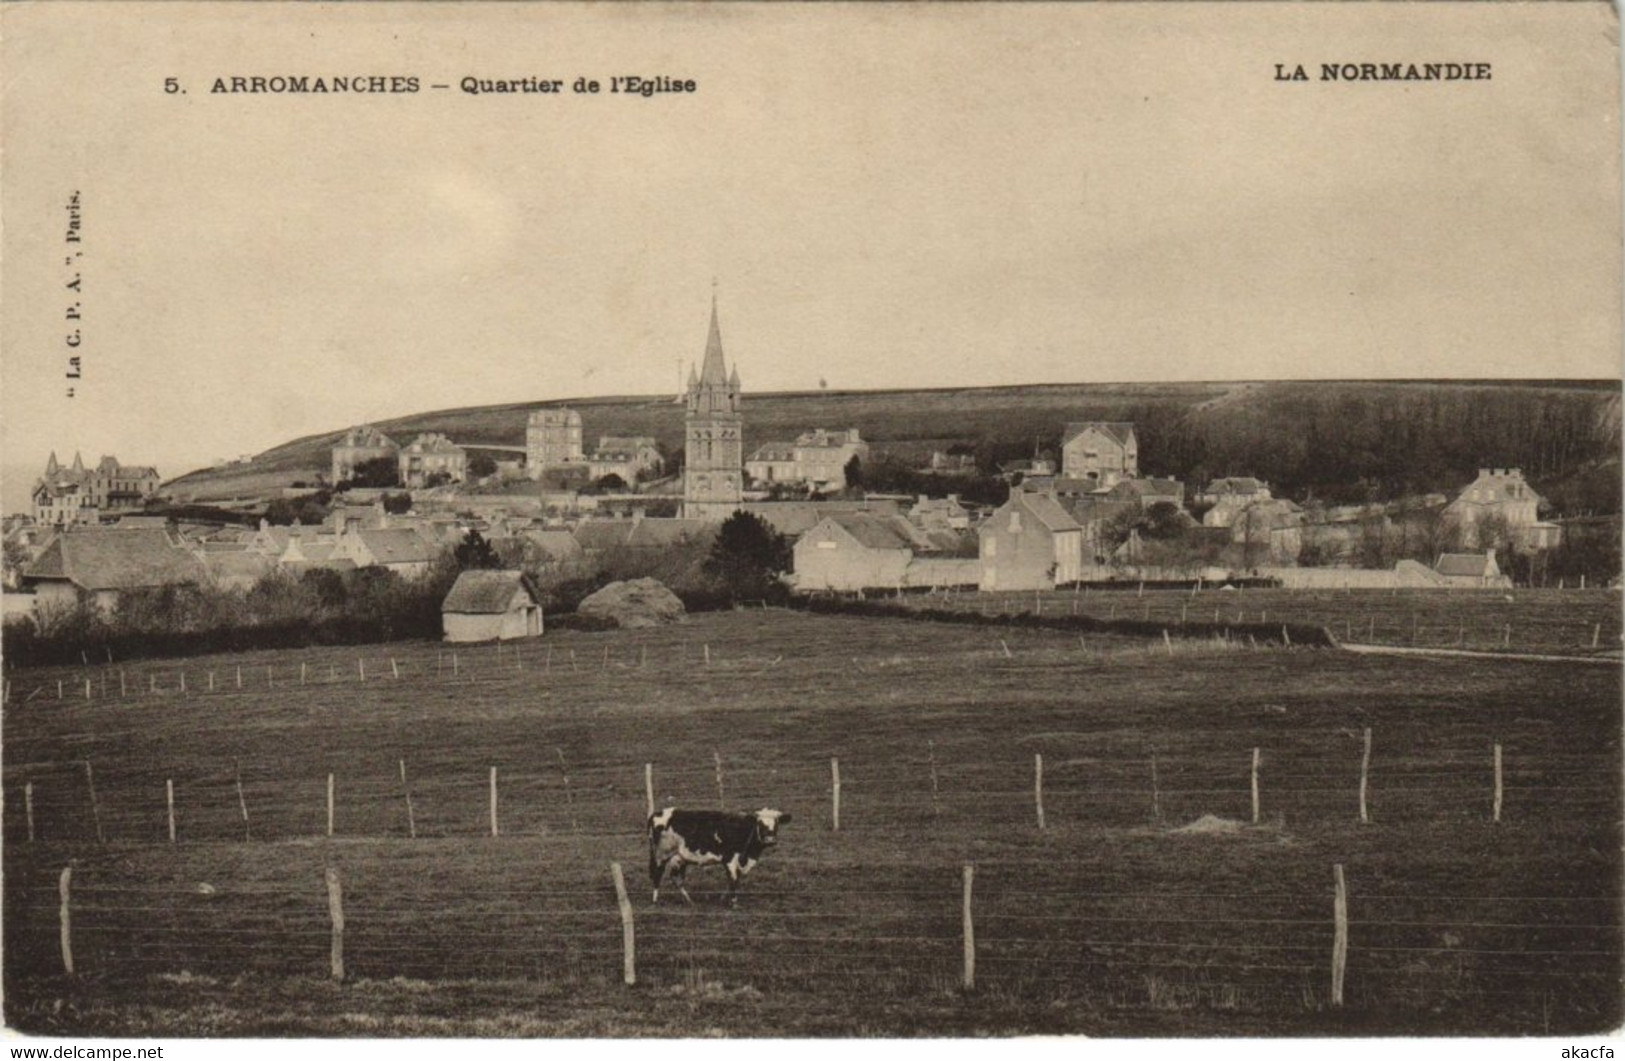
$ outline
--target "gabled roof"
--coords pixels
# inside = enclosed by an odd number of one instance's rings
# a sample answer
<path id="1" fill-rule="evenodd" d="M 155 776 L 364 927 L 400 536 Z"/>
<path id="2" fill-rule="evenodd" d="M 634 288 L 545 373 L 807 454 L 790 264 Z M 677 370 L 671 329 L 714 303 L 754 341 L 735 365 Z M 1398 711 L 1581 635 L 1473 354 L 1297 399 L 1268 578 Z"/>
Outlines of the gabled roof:
<path id="1" fill-rule="evenodd" d="M 1524 477 L 1520 469 L 1481 469 L 1477 478 L 1461 490 L 1456 499 L 1458 503 L 1473 504 L 1500 504 L 1505 502 L 1533 500 L 1544 507 L 1545 499 L 1534 490 Z M 1477 500 L 1471 497 L 1474 492 L 1488 495 Z"/>
<path id="2" fill-rule="evenodd" d="M 709 541 L 715 538 L 720 528 L 720 524 L 708 520 L 658 517 L 637 519 L 631 522 L 631 529 L 625 542 L 631 548 L 657 548 L 670 546 L 689 541 Z"/>
<path id="3" fill-rule="evenodd" d="M 458 446 L 442 434 L 434 433 L 427 433 L 418 436 L 407 449 L 414 454 L 432 453 L 443 454 L 460 454 L 464 452 L 463 448 Z"/>
<path id="4" fill-rule="evenodd" d="M 359 529 L 353 532 L 378 564 L 430 562 L 434 559 L 434 553 L 430 545 L 421 535 L 410 529 L 389 528 L 385 529 Z"/>
<path id="5" fill-rule="evenodd" d="M 1080 530 L 1080 526 L 1059 502 L 1045 494 L 1015 491 L 1006 506 L 1019 505 L 1032 514 L 1034 518 L 1052 532 Z"/>
<path id="6" fill-rule="evenodd" d="M 784 442 L 768 442 L 763 444 L 746 459 L 750 461 L 780 461 L 786 462 L 794 460 L 794 443 Z"/>
<path id="7" fill-rule="evenodd" d="M 805 533 L 829 514 L 859 512 L 877 515 L 897 515 L 900 511 L 896 502 L 888 500 L 868 500 L 864 501 L 801 501 L 779 502 L 748 502 L 741 505 L 741 509 L 764 520 L 777 532 L 793 539 Z"/>
<path id="8" fill-rule="evenodd" d="M 648 447 L 652 448 L 656 446 L 656 438 L 644 436 L 601 436 L 598 442 L 598 451 L 635 452 L 641 448 Z"/>
<path id="9" fill-rule="evenodd" d="M 1079 435 L 1090 429 L 1096 430 L 1107 436 L 1121 446 L 1127 446 L 1133 437 L 1133 422 L 1075 422 L 1066 424 L 1063 433 L 1062 446 L 1067 445 Z"/>
<path id="10" fill-rule="evenodd" d="M 561 529 L 527 529 L 517 536 L 532 543 L 553 560 L 559 562 L 568 562 L 582 559 L 583 549 L 578 540 L 568 531 Z"/>
<path id="11" fill-rule="evenodd" d="M 262 555 L 239 549 L 227 551 L 206 551 L 202 553 L 203 566 L 213 579 L 234 578 L 259 578 L 271 569 L 271 562 Z"/>
<path id="12" fill-rule="evenodd" d="M 541 597 L 539 590 L 529 578 L 519 571 L 483 570 L 466 570 L 461 572 L 443 602 L 441 611 L 476 614 L 502 614 L 512 609 L 516 603 L 540 603 Z"/>
<path id="13" fill-rule="evenodd" d="M 23 572 L 24 579 L 66 580 L 89 591 L 130 589 L 200 581 L 206 576 L 203 564 L 192 553 L 176 544 L 164 530 L 152 528 L 126 529 L 93 529 L 59 534 Z"/>
<path id="14" fill-rule="evenodd" d="M 1215 480 L 1208 484 L 1204 493 L 1210 495 L 1248 495 L 1258 493 L 1266 489 L 1266 485 L 1256 478 L 1250 477 L 1230 477 Z"/>
<path id="15" fill-rule="evenodd" d="M 1442 575 L 1456 577 L 1488 577 L 1490 570 L 1490 557 L 1482 553 L 1444 553 L 1439 558 L 1434 570 Z"/>
<path id="16" fill-rule="evenodd" d="M 342 436 L 336 445 L 340 447 L 355 448 L 399 449 L 398 445 L 380 430 L 372 425 L 363 424 L 351 428 Z"/>
<path id="17" fill-rule="evenodd" d="M 915 536 L 906 521 L 899 516 L 849 512 L 828 514 L 823 522 L 829 522 L 839 527 L 865 548 L 882 550 L 912 550 L 917 544 Z"/>

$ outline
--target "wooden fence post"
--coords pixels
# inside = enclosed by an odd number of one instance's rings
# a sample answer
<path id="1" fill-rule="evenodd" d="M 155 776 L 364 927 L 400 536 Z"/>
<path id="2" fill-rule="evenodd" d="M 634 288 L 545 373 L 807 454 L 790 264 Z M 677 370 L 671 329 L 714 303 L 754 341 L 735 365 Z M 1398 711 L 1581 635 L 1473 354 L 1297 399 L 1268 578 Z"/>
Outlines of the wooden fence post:
<path id="1" fill-rule="evenodd" d="M 105 842 L 99 807 L 99 801 L 94 782 L 93 768 L 90 762 L 85 760 L 85 769 L 88 793 L 90 799 L 94 826 L 99 844 Z"/>
<path id="2" fill-rule="evenodd" d="M 1256 825 L 1260 822 L 1260 799 L 1259 782 L 1260 748 L 1256 747 L 1252 751 L 1251 778 L 1252 823 Z"/>
<path id="3" fill-rule="evenodd" d="M 391 660 L 392 677 L 397 680 L 401 677 L 396 659 L 392 657 Z"/>
<path id="4" fill-rule="evenodd" d="M 491 835 L 494 839 L 499 836 L 498 803 L 498 770 L 497 766 L 491 766 L 489 776 L 490 804 L 490 827 Z"/>
<path id="5" fill-rule="evenodd" d="M 168 837 L 171 844 L 176 843 L 176 832 L 173 785 L 172 779 L 166 779 L 166 794 Z"/>
<path id="6" fill-rule="evenodd" d="M 334 835 L 335 817 L 335 782 L 333 773 L 329 773 L 327 780 L 327 835 L 330 839 Z"/>
<path id="7" fill-rule="evenodd" d="M 1045 818 L 1043 800 L 1043 761 L 1041 753 L 1035 753 L 1035 775 L 1034 784 L 1037 825 L 1039 830 L 1045 830 Z"/>
<path id="8" fill-rule="evenodd" d="M 207 679 L 208 691 L 212 693 L 215 691 L 215 676 L 212 670 L 208 672 Z M 121 677 L 121 690 L 122 688 L 122 675 Z"/>
<path id="9" fill-rule="evenodd" d="M 999 642 L 1006 658 L 1012 658 L 1012 654 L 1008 645 L 1004 639 L 999 639 Z"/>
<path id="10" fill-rule="evenodd" d="M 1174 653 L 1170 635 L 1168 629 L 1163 629 L 1162 634 L 1168 655 L 1172 657 Z"/>
<path id="11" fill-rule="evenodd" d="M 240 665 L 236 667 L 236 685 L 239 689 L 242 688 L 242 671 Z"/>
<path id="12" fill-rule="evenodd" d="M 36 840 L 35 827 L 33 793 L 33 782 L 26 782 L 24 789 L 25 807 L 27 831 L 27 839 L 30 844 Z"/>
<path id="13" fill-rule="evenodd" d="M 1601 624 L 1599 623 L 1594 625 L 1593 636 L 1591 642 L 1591 647 L 1595 649 L 1600 646 L 1600 632 Z"/>
<path id="14" fill-rule="evenodd" d="M 408 781 L 405 760 L 401 759 L 399 763 L 399 771 L 405 800 L 409 831 L 409 837 L 415 840 L 415 819 L 411 794 Z"/>
<path id="15" fill-rule="evenodd" d="M 333 980 L 342 981 L 345 976 L 344 953 L 344 918 L 342 896 L 342 886 L 338 870 L 332 866 L 325 870 L 331 925 L 330 975 Z"/>
<path id="16" fill-rule="evenodd" d="M 715 774 L 719 805 L 719 808 L 726 809 L 726 802 L 724 788 L 722 763 L 719 752 L 714 751 L 713 756 L 715 768 Z"/>
<path id="17" fill-rule="evenodd" d="M 364 660 L 360 657 L 357 658 L 358 666 L 359 680 L 364 682 L 366 679 L 364 664 Z"/>
<path id="18" fill-rule="evenodd" d="M 831 758 L 832 783 L 832 831 L 839 831 L 840 825 L 840 775 L 838 758 Z"/>
<path id="19" fill-rule="evenodd" d="M 1334 900 L 1334 942 L 1332 960 L 1332 1005 L 1343 1006 L 1348 942 L 1347 896 L 1343 864 L 1334 864 L 1335 893 Z"/>
<path id="20" fill-rule="evenodd" d="M 1502 745 L 1498 741 L 1493 747 L 1494 771 L 1494 778 L 1493 821 L 1499 823 L 1501 818 L 1503 794 Z"/>
<path id="21" fill-rule="evenodd" d="M 307 668 L 307 663 L 303 660 L 300 665 L 300 684 L 302 685 L 306 684 Z"/>
<path id="22" fill-rule="evenodd" d="M 963 866 L 963 901 L 962 905 L 963 939 L 963 989 L 968 992 L 975 990 L 975 943 L 972 910 L 974 867 L 971 863 Z"/>
<path id="23" fill-rule="evenodd" d="M 71 924 L 70 901 L 72 873 L 72 867 L 68 866 L 62 871 L 59 881 L 59 918 L 61 955 L 65 974 L 71 977 L 74 973 L 74 966 L 71 937 Z"/>
<path id="24" fill-rule="evenodd" d="M 645 767 L 645 777 L 646 799 L 648 811 L 648 816 L 653 817 L 655 810 L 654 789 L 652 775 L 652 763 L 646 762 Z"/>
<path id="25" fill-rule="evenodd" d="M 1363 747 L 1359 791 L 1359 814 L 1361 823 L 1368 823 L 1367 799 L 1370 761 L 1372 745 L 1372 732 L 1370 727 L 1365 727 L 1363 738 Z"/>
<path id="26" fill-rule="evenodd" d="M 240 771 L 240 763 L 234 758 L 234 779 L 236 792 L 239 802 L 240 810 L 243 823 L 245 841 L 251 840 L 249 817 Z"/>
<path id="27" fill-rule="evenodd" d="M 623 932 L 623 980 L 626 985 L 631 986 L 636 984 L 635 961 L 635 938 L 632 908 L 627 892 L 621 865 L 617 862 L 612 862 L 610 866 L 616 892 Z"/>

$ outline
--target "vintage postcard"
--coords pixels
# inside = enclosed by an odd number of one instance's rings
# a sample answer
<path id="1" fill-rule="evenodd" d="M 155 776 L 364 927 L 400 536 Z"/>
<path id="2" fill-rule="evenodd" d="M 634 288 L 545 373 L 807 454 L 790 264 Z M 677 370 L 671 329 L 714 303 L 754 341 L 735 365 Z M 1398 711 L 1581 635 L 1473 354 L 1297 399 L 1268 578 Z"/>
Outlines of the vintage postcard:
<path id="1" fill-rule="evenodd" d="M 136 2 L 1 5 L 0 465 L 3 469 L 3 1018 L 9 1036 L 80 1057 L 187 1057 L 187 1040 L 379 1039 L 418 1053 L 440 1039 L 942 1038 L 1259 1039 L 1461 1036 L 1599 1059 L 1621 1046 L 1621 241 L 1619 15 L 1610 4 L 224 4 Z"/>

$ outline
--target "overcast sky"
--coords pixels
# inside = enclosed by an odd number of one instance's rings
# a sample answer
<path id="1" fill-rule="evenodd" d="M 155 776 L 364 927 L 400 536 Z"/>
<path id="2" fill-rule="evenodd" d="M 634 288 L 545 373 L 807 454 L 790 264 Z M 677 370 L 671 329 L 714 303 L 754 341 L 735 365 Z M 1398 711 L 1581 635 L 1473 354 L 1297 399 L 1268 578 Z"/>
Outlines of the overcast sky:
<path id="1" fill-rule="evenodd" d="M 1212 5 L 602 8 L 478 5 L 205 7 L 199 5 L 5 5 L 3 463 L 35 470 L 51 449 L 158 464 L 163 474 L 357 422 L 441 407 L 674 389 L 680 362 L 700 356 L 715 277 L 725 345 L 749 391 L 1135 380 L 1257 378 L 1618 376 L 1620 362 L 1617 23 L 1605 5 Z M 1489 61 L 1488 83 L 1339 85 L 1276 83 L 1273 65 L 1338 61 Z M 425 87 L 414 95 L 213 95 L 217 75 L 415 75 Z M 601 95 L 470 97 L 456 88 L 462 77 L 582 76 L 606 83 Z M 64 249 L 84 251 L 84 380 L 65 398 Z M 609 77 L 626 74 L 693 77 L 697 93 L 646 99 L 607 95 Z M 74 189 L 83 198 L 84 244 L 64 247 L 65 202 Z"/>

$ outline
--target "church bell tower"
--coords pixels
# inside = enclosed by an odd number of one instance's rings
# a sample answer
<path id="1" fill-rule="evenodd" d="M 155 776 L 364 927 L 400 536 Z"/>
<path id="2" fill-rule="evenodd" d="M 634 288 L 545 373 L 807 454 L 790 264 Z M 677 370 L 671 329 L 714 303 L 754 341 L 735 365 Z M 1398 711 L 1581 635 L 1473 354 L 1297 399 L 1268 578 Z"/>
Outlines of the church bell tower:
<path id="1" fill-rule="evenodd" d="M 721 522 L 738 510 L 742 498 L 743 454 L 740 383 L 736 367 L 730 375 L 726 369 L 719 329 L 716 299 L 714 294 L 709 333 L 702 366 L 697 376 L 691 368 L 686 392 L 684 494 L 683 517 Z"/>

